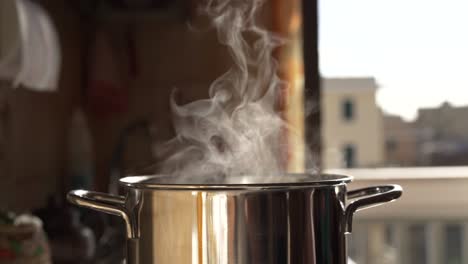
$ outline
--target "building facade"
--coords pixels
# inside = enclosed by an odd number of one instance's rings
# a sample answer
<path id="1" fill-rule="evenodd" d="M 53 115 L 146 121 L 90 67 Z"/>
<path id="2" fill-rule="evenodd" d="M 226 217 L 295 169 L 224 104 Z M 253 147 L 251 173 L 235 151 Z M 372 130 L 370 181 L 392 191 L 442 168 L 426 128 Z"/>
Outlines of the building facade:
<path id="1" fill-rule="evenodd" d="M 464 165 L 468 164 L 468 122 L 465 121 L 468 114 L 468 106 L 453 106 L 447 102 L 438 107 L 432 108 L 422 108 L 418 110 L 418 117 L 415 124 L 421 132 L 419 151 L 420 151 L 420 164 L 426 166 L 449 166 Z"/>
<path id="2" fill-rule="evenodd" d="M 371 167 L 382 165 L 384 162 L 384 140 L 383 133 L 382 114 L 376 103 L 376 98 L 377 84 L 374 78 L 369 77 L 365 78 L 327 78 L 323 80 L 322 88 L 322 138 L 323 146 L 322 159 L 324 168 Z"/>
<path id="3" fill-rule="evenodd" d="M 463 122 L 463 120 L 468 114 L 468 106 L 463 106 L 457 107 L 453 106 L 448 103 L 443 103 L 441 106 L 432 108 L 422 108 L 418 110 L 417 120 L 410 122 L 405 121 L 399 116 L 384 115 L 385 161 L 385 166 L 403 166 L 407 167 L 418 166 L 455 166 L 468 164 L 468 122 Z"/>
<path id="4" fill-rule="evenodd" d="M 468 122 L 464 121 L 468 116 L 468 106 L 453 106 L 449 103 L 445 101 L 441 106 L 433 108 L 422 108 L 418 110 L 418 117 L 416 121 L 417 126 L 421 129 L 431 130 L 435 139 L 449 139 L 468 140 Z"/>
<path id="5" fill-rule="evenodd" d="M 385 115 L 383 116 L 385 144 L 385 165 L 390 167 L 399 166 L 410 167 L 419 165 L 420 159 L 419 147 L 421 136 L 423 135 L 422 131 L 418 129 L 414 122 L 408 122 L 404 120 L 399 116 L 393 115 Z"/>

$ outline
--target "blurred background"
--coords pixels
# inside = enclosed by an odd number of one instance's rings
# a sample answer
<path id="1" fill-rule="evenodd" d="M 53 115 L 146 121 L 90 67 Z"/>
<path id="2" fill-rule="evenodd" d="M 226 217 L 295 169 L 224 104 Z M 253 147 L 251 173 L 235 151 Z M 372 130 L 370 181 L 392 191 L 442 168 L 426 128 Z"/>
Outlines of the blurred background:
<path id="1" fill-rule="evenodd" d="M 124 254 L 118 250 L 124 242 L 120 220 L 67 206 L 64 195 L 71 189 L 83 188 L 118 193 L 117 180 L 123 176 L 157 173 L 154 146 L 173 138 L 169 100 L 171 92 L 177 87 L 176 100 L 182 104 L 207 97 L 209 85 L 229 68 L 231 62 L 227 50 L 219 42 L 216 34 L 197 13 L 198 0 L 132 0 L 1 0 L 0 8 L 0 260 L 28 255 L 31 263 L 49 263 L 47 259 L 53 259 L 55 263 L 117 263 Z M 356 177 L 350 188 L 396 182 L 405 188 L 404 198 L 394 204 L 359 214 L 354 233 L 350 237 L 349 253 L 359 263 L 450 263 L 468 263 L 468 155 L 468 75 L 464 74 L 468 60 L 468 39 L 463 32 L 468 19 L 464 14 L 468 7 L 463 1 L 341 0 L 293 1 L 267 0 L 258 21 L 270 30 L 286 38 L 287 42 L 273 54 L 279 64 L 278 75 L 291 84 L 282 93 L 281 114 L 294 128 L 295 136 L 285 134 L 288 156 L 287 171 L 300 172 L 312 167 L 328 172 L 346 173 Z M 26 213 L 24 220 L 44 232 L 43 236 L 34 238 L 39 246 L 32 249 L 11 250 L 12 246 L 2 240 L 2 234 L 31 231 L 8 229 L 19 216 Z M 311 150 L 314 160 L 306 162 L 305 149 Z"/>
<path id="2" fill-rule="evenodd" d="M 358 263 L 468 263 L 467 203 L 468 147 L 468 122 L 465 117 L 468 113 L 468 80 L 466 75 L 468 50 L 468 40 L 463 33 L 468 22 L 463 13 L 468 7 L 464 1 L 378 1 L 356 0 L 350 1 L 324 0 L 319 2 L 319 29 L 320 71 L 323 77 L 322 94 L 323 163 L 326 168 L 351 174 L 356 177 L 355 186 L 392 182 L 401 184 L 405 191 L 401 201 L 372 212 L 362 212 L 357 229 L 351 236 L 350 253 Z"/>

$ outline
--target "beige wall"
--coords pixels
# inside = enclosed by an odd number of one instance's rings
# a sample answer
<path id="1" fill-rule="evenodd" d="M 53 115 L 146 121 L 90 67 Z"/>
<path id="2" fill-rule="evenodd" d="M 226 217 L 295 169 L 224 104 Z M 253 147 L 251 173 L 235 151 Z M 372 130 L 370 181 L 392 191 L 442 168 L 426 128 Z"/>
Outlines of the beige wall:
<path id="1" fill-rule="evenodd" d="M 345 79 L 323 79 L 322 101 L 323 143 L 323 163 L 325 168 L 339 168 L 344 166 L 343 162 L 342 149 L 344 145 L 349 144 L 355 145 L 357 150 L 356 157 L 357 166 L 374 166 L 382 164 L 384 158 L 383 147 L 384 144 L 381 113 L 376 104 L 375 94 L 377 87 L 374 79 L 370 78 L 349 78 Z M 345 121 L 342 116 L 341 107 L 343 101 L 349 98 L 355 102 L 355 118 L 350 121 Z"/>

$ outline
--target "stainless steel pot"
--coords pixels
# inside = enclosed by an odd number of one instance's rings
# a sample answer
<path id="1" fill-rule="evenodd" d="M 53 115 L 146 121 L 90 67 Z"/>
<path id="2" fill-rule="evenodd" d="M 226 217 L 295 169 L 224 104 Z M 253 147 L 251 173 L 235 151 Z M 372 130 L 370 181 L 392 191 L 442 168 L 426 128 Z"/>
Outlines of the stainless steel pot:
<path id="1" fill-rule="evenodd" d="M 127 249 L 127 263 L 134 264 L 166 263 L 219 264 L 258 264 L 293 263 L 342 264 L 347 263 L 346 240 L 345 235 L 352 231 L 352 219 L 355 211 L 391 201 L 401 196 L 403 190 L 397 185 L 376 186 L 347 192 L 346 183 L 351 181 L 352 177 L 337 175 L 290 174 L 278 177 L 218 177 L 206 179 L 182 179 L 170 176 L 139 176 L 123 178 L 119 181 L 126 188 L 126 196 L 113 196 L 106 194 L 80 190 L 71 191 L 68 196 L 69 201 L 77 205 L 120 216 L 125 220 L 128 238 Z"/>

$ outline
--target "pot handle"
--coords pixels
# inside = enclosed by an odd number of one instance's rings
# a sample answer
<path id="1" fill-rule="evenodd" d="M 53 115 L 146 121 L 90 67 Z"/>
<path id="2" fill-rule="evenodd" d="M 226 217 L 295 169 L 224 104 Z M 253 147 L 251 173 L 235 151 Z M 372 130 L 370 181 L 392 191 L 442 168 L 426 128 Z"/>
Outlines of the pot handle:
<path id="1" fill-rule="evenodd" d="M 384 185 L 380 186 L 376 186 L 370 187 L 349 191 L 347 193 L 347 197 L 350 199 L 354 199 L 347 207 L 345 213 L 346 229 L 346 233 L 351 233 L 352 231 L 353 216 L 356 211 L 358 211 L 386 203 L 391 202 L 399 198 L 402 194 L 402 190 L 401 186 L 397 185 Z"/>
<path id="2" fill-rule="evenodd" d="M 68 201 L 74 204 L 79 206 L 110 214 L 115 215 L 122 217 L 124 221 L 126 226 L 127 238 L 137 238 L 136 225 L 134 224 L 134 220 L 130 212 L 127 208 L 126 203 L 126 198 L 122 196 L 114 196 L 109 194 L 89 191 L 83 190 L 73 190 L 68 193 L 67 197 Z"/>

